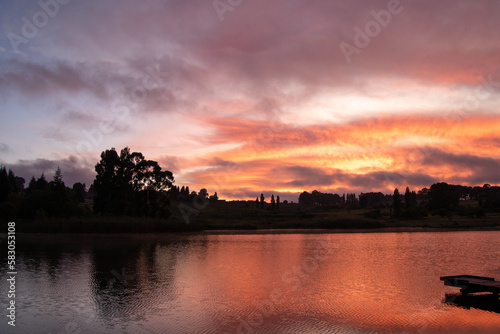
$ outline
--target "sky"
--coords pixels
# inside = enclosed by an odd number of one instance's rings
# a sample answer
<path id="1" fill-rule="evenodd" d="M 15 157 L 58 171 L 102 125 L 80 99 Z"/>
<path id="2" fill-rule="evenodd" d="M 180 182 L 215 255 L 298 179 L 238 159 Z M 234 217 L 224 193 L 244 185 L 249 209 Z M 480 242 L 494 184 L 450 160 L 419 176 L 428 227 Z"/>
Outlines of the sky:
<path id="1" fill-rule="evenodd" d="M 439 181 L 467 185 L 500 184 L 500 2 L 492 0 L 400 0 L 273 0 L 96 1 L 58 0 L 27 1 L 1 0 L 0 5 L 0 163 L 27 180 L 44 172 L 49 179 L 59 165 L 67 185 L 84 181 L 88 187 L 95 177 L 94 167 L 104 149 L 129 147 L 174 173 L 176 185 L 189 185 L 191 190 L 205 189 L 227 199 L 254 199 L 262 193 L 280 195 L 282 199 L 295 200 L 301 192 L 315 190 L 338 193 L 393 192 L 394 188 L 418 190 Z"/>

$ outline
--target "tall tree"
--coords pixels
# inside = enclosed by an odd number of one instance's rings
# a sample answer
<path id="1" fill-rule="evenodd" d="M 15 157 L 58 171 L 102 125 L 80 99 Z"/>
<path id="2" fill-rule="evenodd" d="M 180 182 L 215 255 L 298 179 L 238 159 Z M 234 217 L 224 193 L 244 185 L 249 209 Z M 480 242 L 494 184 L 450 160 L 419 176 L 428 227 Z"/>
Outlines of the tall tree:
<path id="1" fill-rule="evenodd" d="M 52 190 L 62 195 L 65 194 L 65 185 L 63 181 L 62 171 L 61 170 L 58 165 L 54 175 L 53 180 L 50 184 Z"/>
<path id="2" fill-rule="evenodd" d="M 44 173 L 42 173 L 40 177 L 37 180 L 35 185 L 35 189 L 38 190 L 43 191 L 47 191 L 49 187 L 49 183 L 46 180 Z"/>
<path id="3" fill-rule="evenodd" d="M 393 203 L 395 215 L 396 218 L 399 218 L 401 211 L 401 197 L 399 193 L 399 191 L 397 188 L 394 190 L 393 199 Z"/>
<path id="4" fill-rule="evenodd" d="M 460 194 L 456 187 L 447 183 L 441 182 L 432 185 L 428 191 L 429 201 L 429 209 L 433 210 L 442 209 L 448 210 L 459 205 Z"/>
<path id="5" fill-rule="evenodd" d="M 30 181 L 27 189 L 27 193 L 30 193 L 36 190 L 36 180 L 34 176 L 33 175 Z"/>
<path id="6" fill-rule="evenodd" d="M 79 182 L 78 182 L 74 184 L 72 188 L 75 197 L 78 202 L 84 202 L 86 194 L 86 187 L 84 182 L 83 184 Z"/>
<path id="7" fill-rule="evenodd" d="M 162 192 L 170 189 L 174 181 L 173 174 L 169 171 L 163 171 L 156 161 L 146 160 L 142 154 L 138 152 L 130 152 L 130 149 L 127 147 L 122 149 L 119 156 L 114 148 L 102 152 L 101 157 L 101 161 L 95 167 L 97 173 L 94 185 L 97 194 L 94 198 L 94 209 L 96 213 L 111 213 L 121 215 L 125 214 L 130 215 L 153 215 L 157 214 L 156 209 L 165 205 L 152 202 L 160 200 L 165 201 L 165 196 L 158 196 L 154 193 Z"/>
<path id="8" fill-rule="evenodd" d="M 405 193 L 405 204 L 406 208 L 409 208 L 410 206 L 411 198 L 410 200 L 411 194 L 409 187 L 407 185 Z"/>
<path id="9" fill-rule="evenodd" d="M 12 170 L 10 169 L 9 168 L 8 174 L 8 178 L 9 192 L 11 193 L 15 193 L 19 192 L 18 189 L 18 187 L 16 179 L 17 179 Z"/>

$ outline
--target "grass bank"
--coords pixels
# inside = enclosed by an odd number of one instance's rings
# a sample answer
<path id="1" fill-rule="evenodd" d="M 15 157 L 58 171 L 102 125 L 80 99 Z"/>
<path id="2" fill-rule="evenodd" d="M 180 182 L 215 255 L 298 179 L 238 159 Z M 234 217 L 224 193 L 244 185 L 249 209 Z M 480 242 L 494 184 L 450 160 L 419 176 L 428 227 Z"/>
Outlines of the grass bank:
<path id="1" fill-rule="evenodd" d="M 354 209 L 336 208 L 324 209 L 313 206 L 307 206 L 296 204 L 281 204 L 279 210 L 272 210 L 258 207 L 252 202 L 220 202 L 210 203 L 203 208 L 193 208 L 186 210 L 186 202 L 173 202 L 171 206 L 171 216 L 168 220 L 152 218 L 97 216 L 90 214 L 82 217 L 64 218 L 48 218 L 29 221 L 16 220 L 16 232 L 21 233 L 152 233 L 191 232 L 223 230 L 237 231 L 242 230 L 295 229 L 348 230 L 394 230 L 411 229 L 441 230 L 446 229 L 457 230 L 494 229 L 500 226 L 500 213 L 488 213 L 483 217 L 476 217 L 472 218 L 453 214 L 443 217 L 429 215 L 419 219 L 397 219 L 391 218 L 390 209 L 383 209 L 374 217 L 369 209 Z M 6 233 L 8 224 L 1 224 L 0 232 Z"/>

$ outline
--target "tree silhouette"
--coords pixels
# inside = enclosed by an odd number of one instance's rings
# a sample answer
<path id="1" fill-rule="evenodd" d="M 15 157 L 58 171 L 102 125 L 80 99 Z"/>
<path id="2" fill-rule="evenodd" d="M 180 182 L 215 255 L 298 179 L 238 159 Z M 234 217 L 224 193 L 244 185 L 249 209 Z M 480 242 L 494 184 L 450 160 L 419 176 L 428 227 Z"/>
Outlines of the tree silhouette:
<path id="1" fill-rule="evenodd" d="M 379 208 L 385 206 L 386 202 L 386 197 L 383 193 L 379 192 L 370 192 L 368 193 L 361 193 L 359 196 L 359 203 L 361 207 L 366 208 L 366 207 Z"/>
<path id="2" fill-rule="evenodd" d="M 58 165 L 53 178 L 53 181 L 49 183 L 51 190 L 52 190 L 57 193 L 58 193 L 63 196 L 64 194 L 65 196 L 66 189 L 63 180 L 62 172 Z"/>
<path id="3" fill-rule="evenodd" d="M 437 210 L 442 209 L 447 210 L 458 206 L 460 197 L 460 194 L 456 187 L 443 182 L 432 185 L 429 190 L 428 194 L 429 198 L 429 210 Z"/>
<path id="4" fill-rule="evenodd" d="M 264 202 L 265 198 L 262 192 L 260 198 L 260 205 L 262 210 L 264 207 Z"/>
<path id="5" fill-rule="evenodd" d="M 278 194 L 276 201 L 276 208 L 278 212 L 280 209 L 280 197 Z"/>
<path id="6" fill-rule="evenodd" d="M 204 188 L 200 190 L 198 196 L 202 198 L 203 199 L 209 198 L 208 197 L 208 193 L 207 189 Z"/>
<path id="7" fill-rule="evenodd" d="M 86 194 L 86 185 L 79 182 L 78 182 L 74 184 L 72 188 L 75 197 L 78 202 L 84 202 Z"/>
<path id="8" fill-rule="evenodd" d="M 35 190 L 36 188 L 36 180 L 33 175 L 28 185 L 28 189 L 27 187 L 26 191 L 28 194 Z"/>
<path id="9" fill-rule="evenodd" d="M 0 203 L 5 202 L 7 201 L 9 193 L 9 184 L 8 175 L 5 167 L 0 167 Z"/>
<path id="10" fill-rule="evenodd" d="M 40 177 L 36 180 L 35 186 L 35 190 L 46 191 L 49 189 L 49 184 L 46 180 L 46 179 L 43 172 Z"/>
<path id="11" fill-rule="evenodd" d="M 324 206 L 324 207 L 329 206 L 333 206 L 342 203 L 342 198 L 337 194 L 326 193 L 322 193 L 314 189 L 311 194 L 305 191 L 299 195 L 299 204 L 313 205 Z"/>
<path id="12" fill-rule="evenodd" d="M 397 187 L 394 191 L 393 198 L 393 202 L 395 217 L 398 218 L 399 218 L 401 211 L 401 197 L 399 193 L 399 189 L 398 191 Z"/>
<path id="13" fill-rule="evenodd" d="M 272 193 L 271 200 L 271 210 L 274 211 L 275 209 L 275 199 L 273 194 Z"/>
<path id="14" fill-rule="evenodd" d="M 413 191 L 411 192 L 409 188 L 410 187 L 406 187 L 405 196 L 405 207 L 408 209 L 416 206 L 417 204 L 417 196 L 415 192 Z"/>
<path id="15" fill-rule="evenodd" d="M 215 195 L 210 196 L 209 199 L 211 202 L 214 202 L 218 201 L 219 197 L 218 199 L 218 195 L 216 191 L 214 194 Z"/>
<path id="16" fill-rule="evenodd" d="M 129 147 L 122 149 L 119 156 L 114 148 L 101 152 L 101 160 L 95 167 L 97 175 L 94 181 L 94 186 L 97 194 L 94 198 L 94 211 L 97 213 L 109 213 L 120 215 L 155 216 L 168 205 L 168 199 L 165 193 L 159 197 L 159 193 L 163 192 L 171 188 L 174 180 L 173 175 L 170 171 L 163 171 L 156 161 L 146 160 L 142 154 L 138 152 L 131 153 Z"/>

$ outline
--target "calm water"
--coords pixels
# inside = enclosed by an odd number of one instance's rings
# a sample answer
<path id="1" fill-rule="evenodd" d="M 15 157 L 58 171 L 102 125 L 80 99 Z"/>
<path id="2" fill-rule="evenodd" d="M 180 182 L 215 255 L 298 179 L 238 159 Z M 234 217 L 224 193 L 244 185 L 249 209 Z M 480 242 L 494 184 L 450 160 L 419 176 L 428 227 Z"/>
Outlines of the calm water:
<path id="1" fill-rule="evenodd" d="M 15 331 L 6 324 L 7 283 L 4 278 L 0 284 L 0 300 L 4 314 L 0 326 L 0 333 L 288 333 L 496 333 L 500 331 L 500 314 L 489 309 L 467 308 L 442 302 L 446 293 L 456 293 L 458 289 L 444 286 L 438 276 L 468 273 L 500 278 L 500 232 L 443 232 L 437 233 L 271 234 L 245 235 L 222 235 L 124 236 L 17 236 L 18 271 L 16 292 L 17 318 Z M 2 273 L 7 271 L 3 254 Z"/>

